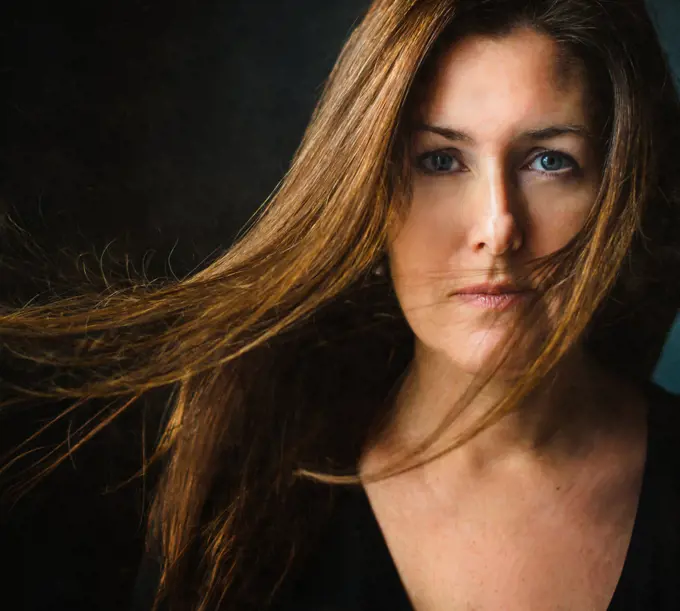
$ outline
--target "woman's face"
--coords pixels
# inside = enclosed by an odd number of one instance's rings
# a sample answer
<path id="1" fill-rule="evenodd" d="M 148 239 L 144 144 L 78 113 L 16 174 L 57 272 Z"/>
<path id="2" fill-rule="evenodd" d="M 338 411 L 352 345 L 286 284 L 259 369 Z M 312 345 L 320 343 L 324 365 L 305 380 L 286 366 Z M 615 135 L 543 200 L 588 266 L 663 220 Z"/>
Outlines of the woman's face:
<path id="1" fill-rule="evenodd" d="M 595 201 L 601 177 L 591 130 L 585 82 L 579 69 L 566 74 L 559 70 L 557 48 L 550 37 L 522 28 L 503 38 L 469 37 L 456 44 L 441 59 L 420 111 L 412 139 L 413 199 L 400 228 L 389 237 L 390 268 L 397 297 L 416 338 L 416 355 L 426 353 L 441 355 L 469 374 L 478 371 L 494 349 L 507 339 L 508 331 L 531 296 L 530 287 L 518 284 L 519 273 L 532 260 L 554 252 L 568 244 L 581 229 Z M 551 321 L 548 314 L 543 320 L 522 331 L 532 337 L 543 335 Z"/>

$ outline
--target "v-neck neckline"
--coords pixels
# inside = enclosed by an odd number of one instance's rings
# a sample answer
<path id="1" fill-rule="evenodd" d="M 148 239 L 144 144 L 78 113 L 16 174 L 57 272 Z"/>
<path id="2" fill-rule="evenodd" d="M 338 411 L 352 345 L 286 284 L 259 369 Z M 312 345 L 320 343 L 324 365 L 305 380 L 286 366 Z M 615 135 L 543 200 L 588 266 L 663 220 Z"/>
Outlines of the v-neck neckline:
<path id="1" fill-rule="evenodd" d="M 361 555 L 362 584 L 360 588 L 362 599 L 362 609 L 387 608 L 383 606 L 388 599 L 390 611 L 414 611 L 406 590 L 364 487 L 360 485 L 354 489 L 357 499 L 359 514 L 358 523 L 365 525 L 356 533 L 360 539 L 356 542 L 365 551 Z M 629 593 L 633 588 L 633 575 L 638 575 L 644 570 L 646 544 L 649 538 L 647 532 L 651 523 L 651 495 L 650 486 L 657 448 L 655 430 L 655 394 L 650 386 L 645 393 L 647 403 L 646 416 L 646 445 L 643 471 L 634 522 L 622 569 L 611 599 L 605 611 L 619 611 L 626 608 Z M 367 599 L 376 600 L 372 605 Z"/>

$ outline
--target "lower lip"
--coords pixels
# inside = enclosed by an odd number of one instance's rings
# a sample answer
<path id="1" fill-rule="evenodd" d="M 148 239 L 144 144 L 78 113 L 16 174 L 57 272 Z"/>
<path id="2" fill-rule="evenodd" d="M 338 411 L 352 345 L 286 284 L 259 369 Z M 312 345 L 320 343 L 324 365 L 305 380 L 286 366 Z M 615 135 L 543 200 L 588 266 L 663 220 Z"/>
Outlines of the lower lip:
<path id="1" fill-rule="evenodd" d="M 455 296 L 465 303 L 481 309 L 501 311 L 520 304 L 526 300 L 528 292 L 518 292 L 516 293 L 503 293 L 499 294 L 479 293 L 458 293 Z"/>

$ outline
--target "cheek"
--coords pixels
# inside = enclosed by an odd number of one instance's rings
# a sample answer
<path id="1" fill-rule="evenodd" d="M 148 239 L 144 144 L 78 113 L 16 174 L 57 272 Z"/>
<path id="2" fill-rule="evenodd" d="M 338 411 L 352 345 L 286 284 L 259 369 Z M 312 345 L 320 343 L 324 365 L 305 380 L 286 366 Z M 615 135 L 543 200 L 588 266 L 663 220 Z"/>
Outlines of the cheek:
<path id="1" fill-rule="evenodd" d="M 446 285 L 447 280 L 441 272 L 450 266 L 452 253 L 451 234 L 426 218 L 412 214 L 388 247 L 389 264 L 393 286 L 399 301 L 404 309 L 417 308 L 438 299 L 442 287 Z"/>
<path id="2" fill-rule="evenodd" d="M 550 254 L 564 247 L 582 230 L 594 204 L 597 192 L 591 188 L 585 188 L 571 193 L 565 193 L 556 189 L 545 189 L 541 195 L 534 194 L 528 198 L 527 223 L 527 229 L 532 254 L 539 256 Z"/>
<path id="3" fill-rule="evenodd" d="M 434 181 L 416 181 L 414 187 L 413 198 L 407 214 L 400 229 L 390 239 L 390 256 L 394 269 L 400 269 L 403 273 L 442 269 L 448 265 L 453 252 L 457 251 L 465 238 L 464 220 L 461 214 L 460 193 L 444 180 Z"/>
<path id="4" fill-rule="evenodd" d="M 389 252 L 391 269 L 402 274 L 413 274 L 433 272 L 447 266 L 450 261 L 451 253 L 455 250 L 459 232 L 451 223 L 438 222 L 436 216 L 429 214 L 420 214 L 413 212 L 390 243 Z"/>

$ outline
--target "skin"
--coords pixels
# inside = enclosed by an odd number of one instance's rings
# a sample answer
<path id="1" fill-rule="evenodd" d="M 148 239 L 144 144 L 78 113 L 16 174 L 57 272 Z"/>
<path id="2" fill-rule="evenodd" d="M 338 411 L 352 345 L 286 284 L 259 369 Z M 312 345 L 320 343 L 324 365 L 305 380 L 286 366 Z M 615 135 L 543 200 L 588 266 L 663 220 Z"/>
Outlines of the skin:
<path id="1" fill-rule="evenodd" d="M 507 51 L 507 45 L 487 42 L 477 54 L 479 44 L 456 49 L 444 61 L 420 114 L 422 128 L 413 135 L 414 191 L 408 215 L 397 234 L 390 237 L 389 259 L 395 290 L 418 343 L 418 359 L 443 359 L 466 374 L 479 371 L 497 345 L 502 342 L 515 310 L 503 314 L 494 326 L 479 308 L 464 307 L 460 299 L 447 298 L 449 291 L 484 282 L 512 279 L 525 263 L 561 249 L 580 231 L 594 203 L 600 179 L 600 168 L 591 143 L 581 80 L 556 88 L 553 66 L 543 57 L 524 56 L 525 38 L 517 38 L 517 53 Z M 580 132 L 535 138 L 531 131 L 569 126 Z M 445 134 L 446 130 L 464 133 L 467 139 Z"/>
<path id="2" fill-rule="evenodd" d="M 499 40 L 475 37 L 460 42 L 442 57 L 417 116 L 412 142 L 414 175 L 412 203 L 400 226 L 389 237 L 390 272 L 397 298 L 415 337 L 415 356 L 396 400 L 394 421 L 389 433 L 394 443 L 411 444 L 432 432 L 479 373 L 494 363 L 495 354 L 506 346 L 511 330 L 518 324 L 523 343 L 515 347 L 503 367 L 442 441 L 449 441 L 509 392 L 514 374 L 532 357 L 535 341 L 547 335 L 560 305 L 555 301 L 539 304 L 538 317 L 523 316 L 526 299 L 501 312 L 477 306 L 452 293 L 473 285 L 506 281 L 531 289 L 531 278 L 523 280 L 528 263 L 562 249 L 579 233 L 594 205 L 601 176 L 601 168 L 584 77 L 577 64 L 569 73 L 559 68 L 553 40 L 525 28 Z M 611 388 L 618 385 L 577 346 L 556 376 L 548 381 L 523 407 L 468 447 L 489 454 L 478 461 L 488 461 L 513 451 L 534 451 L 545 458 L 550 452 L 543 443 L 559 428 L 569 433 L 592 427 L 591 417 L 604 415 L 600 403 L 611 404 Z M 582 413 L 565 412 L 564 396 L 583 405 Z"/>
<path id="3" fill-rule="evenodd" d="M 389 257 L 393 286 L 416 340 L 415 357 L 395 400 L 393 423 L 365 451 L 359 468 L 363 475 L 381 467 L 429 434 L 449 411 L 465 388 L 504 344 L 514 323 L 523 322 L 521 305 L 494 312 L 452 294 L 466 285 L 517 279 L 528 262 L 561 249 L 578 233 L 595 203 L 600 174 L 584 78 L 578 70 L 560 78 L 556 69 L 556 48 L 550 37 L 522 28 L 503 38 L 470 37 L 457 43 L 441 59 L 416 120 L 424 127 L 413 134 L 414 189 L 410 208 L 400 228 L 390 237 Z M 491 609 L 605 609 L 620 575 L 636 512 L 646 452 L 646 405 L 638 391 L 611 377 L 578 348 L 565 361 L 560 371 L 517 410 L 460 448 L 431 463 L 395 477 L 364 485 L 405 587 L 418 611 L 458 608 Z M 482 394 L 457 419 L 433 449 L 441 449 L 510 389 L 514 368 L 530 358 L 520 345 Z M 522 331 L 530 339 L 548 331 L 559 304 L 549 302 L 543 316 Z M 570 133 L 534 138 L 530 132 L 571 125 Z"/>

